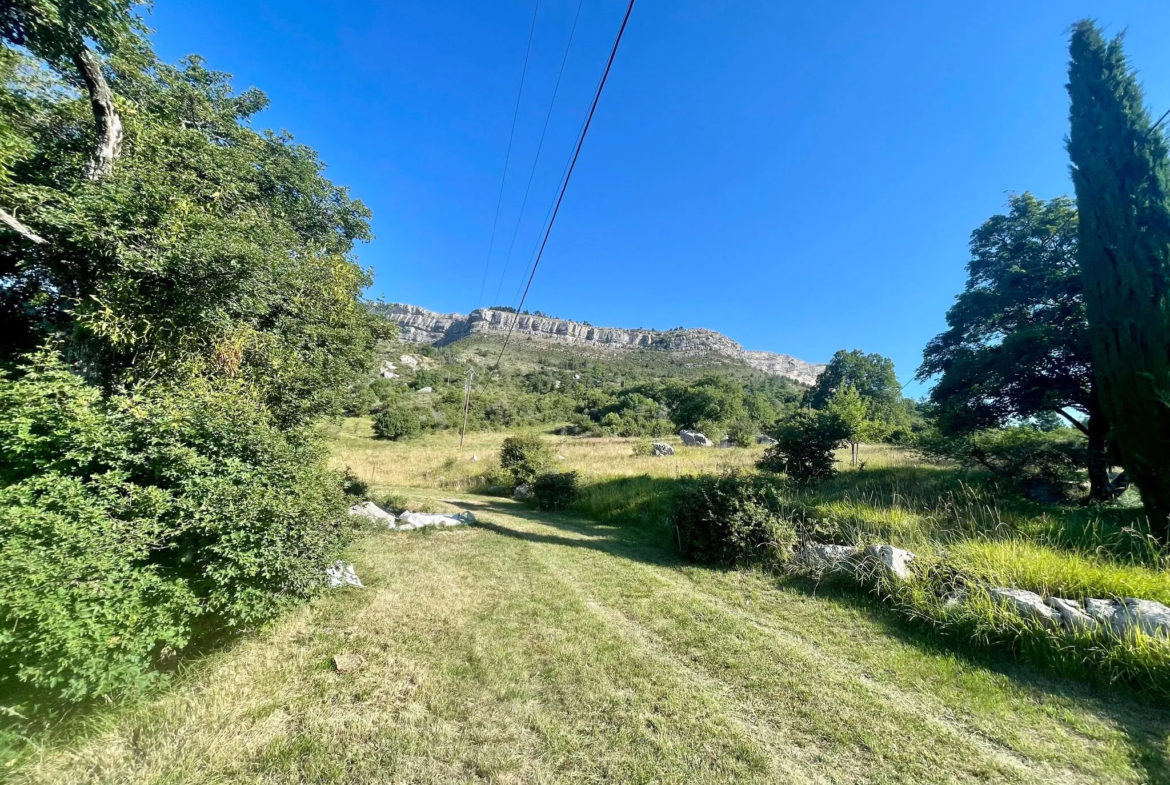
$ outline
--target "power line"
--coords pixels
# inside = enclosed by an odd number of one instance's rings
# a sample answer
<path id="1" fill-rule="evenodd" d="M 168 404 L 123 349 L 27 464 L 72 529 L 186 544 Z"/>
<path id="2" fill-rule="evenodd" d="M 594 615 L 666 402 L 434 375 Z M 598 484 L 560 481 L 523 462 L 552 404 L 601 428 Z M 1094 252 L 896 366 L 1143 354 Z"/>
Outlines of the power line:
<path id="1" fill-rule="evenodd" d="M 490 261 L 494 244 L 510 158 L 514 140 L 518 114 L 521 103 L 534 34 L 535 26 L 541 0 L 537 0 L 534 10 L 529 33 L 519 89 L 514 109 L 504 167 L 497 199 L 488 252 L 485 262 L 484 273 L 479 296 L 478 305 L 482 305 L 483 296 L 490 267 Z"/>
<path id="2" fill-rule="evenodd" d="M 551 117 L 579 19 L 584 0 L 579 0 L 569 37 L 558 73 L 554 89 L 544 121 L 543 127 L 527 182 L 519 213 L 516 222 L 495 297 L 497 303 L 514 248 L 540 157 Z"/>
<path id="3" fill-rule="evenodd" d="M 618 50 L 619 46 L 633 9 L 636 0 L 630 0 L 624 17 L 618 32 L 575 149 L 534 262 L 519 306 L 506 334 L 505 341 L 495 365 L 497 370 L 510 340 L 510 336 L 517 322 L 546 246 L 588 131 Z"/>

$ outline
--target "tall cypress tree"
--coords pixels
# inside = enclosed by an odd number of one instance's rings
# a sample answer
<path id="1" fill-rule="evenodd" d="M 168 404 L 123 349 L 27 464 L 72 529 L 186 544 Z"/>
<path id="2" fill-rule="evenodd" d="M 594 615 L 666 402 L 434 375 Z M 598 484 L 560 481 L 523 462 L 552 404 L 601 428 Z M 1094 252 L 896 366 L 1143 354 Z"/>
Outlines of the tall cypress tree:
<path id="1" fill-rule="evenodd" d="M 1150 522 L 1163 538 L 1170 541 L 1170 202 L 1170 162 L 1165 136 L 1154 126 L 1144 106 L 1141 89 L 1125 58 L 1121 36 L 1108 41 L 1090 20 L 1077 23 L 1071 36 L 1069 81 L 1071 127 L 1067 143 L 1079 212 L 1079 256 L 1101 403 L 1112 426 L 1111 435 L 1126 470 L 1140 490 Z"/>

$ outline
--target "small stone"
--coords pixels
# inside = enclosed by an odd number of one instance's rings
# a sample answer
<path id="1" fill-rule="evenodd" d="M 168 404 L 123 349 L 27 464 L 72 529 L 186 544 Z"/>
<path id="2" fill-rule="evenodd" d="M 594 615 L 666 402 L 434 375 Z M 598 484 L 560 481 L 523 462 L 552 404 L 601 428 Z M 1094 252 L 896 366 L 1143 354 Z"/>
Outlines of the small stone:
<path id="1" fill-rule="evenodd" d="M 652 450 L 652 455 L 655 457 L 675 456 L 675 452 L 672 446 L 663 442 L 652 442 L 651 446 Z"/>
<path id="2" fill-rule="evenodd" d="M 364 585 L 355 573 L 354 564 L 338 561 L 326 570 L 326 574 L 330 581 L 331 588 L 341 588 L 347 586 L 351 586 L 355 588 L 364 588 Z"/>
<path id="3" fill-rule="evenodd" d="M 1033 592 L 1025 590 L 999 587 L 995 587 L 988 590 L 993 601 L 1002 606 L 1010 609 L 1022 616 L 1036 620 L 1043 626 L 1050 629 L 1058 628 L 1061 624 L 1061 616 L 1046 604 L 1041 596 Z"/>
<path id="4" fill-rule="evenodd" d="M 340 674 L 346 674 L 353 673 L 361 669 L 364 663 L 364 659 L 361 655 L 352 653 L 340 654 L 333 657 L 332 664 L 335 671 Z"/>
<path id="5" fill-rule="evenodd" d="M 558 454 L 557 457 L 558 460 L 562 461 L 566 460 L 565 456 L 561 455 Z"/>
<path id="6" fill-rule="evenodd" d="M 473 455 L 470 460 L 472 461 L 470 462 L 477 462 L 480 460 L 479 459 L 477 455 Z"/>

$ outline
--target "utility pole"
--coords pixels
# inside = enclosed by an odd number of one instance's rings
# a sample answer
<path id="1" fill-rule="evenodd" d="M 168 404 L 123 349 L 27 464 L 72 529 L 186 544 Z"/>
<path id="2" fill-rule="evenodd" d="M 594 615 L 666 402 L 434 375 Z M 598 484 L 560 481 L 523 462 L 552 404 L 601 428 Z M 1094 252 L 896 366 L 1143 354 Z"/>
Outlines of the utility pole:
<path id="1" fill-rule="evenodd" d="M 472 380 L 474 373 L 473 369 L 469 367 L 467 374 L 467 380 L 465 386 L 465 397 L 459 448 L 461 452 L 463 448 L 469 409 Z"/>

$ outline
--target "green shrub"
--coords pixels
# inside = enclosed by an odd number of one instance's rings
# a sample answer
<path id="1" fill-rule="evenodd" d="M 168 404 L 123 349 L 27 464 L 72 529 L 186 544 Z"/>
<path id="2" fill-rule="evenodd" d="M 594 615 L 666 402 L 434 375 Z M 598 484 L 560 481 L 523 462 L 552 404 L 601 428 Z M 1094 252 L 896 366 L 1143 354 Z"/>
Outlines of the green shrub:
<path id="1" fill-rule="evenodd" d="M 640 439 L 632 446 L 632 453 L 634 456 L 645 457 L 653 456 L 654 452 L 653 447 L 653 442 L 649 439 Z"/>
<path id="2" fill-rule="evenodd" d="M 790 516 L 786 514 L 786 505 L 774 482 L 767 478 L 730 475 L 716 478 L 708 477 L 700 478 L 684 488 L 674 500 L 671 520 L 676 528 L 681 553 L 686 558 L 698 562 L 723 565 L 757 562 L 777 564 L 789 559 L 797 541 L 797 532 Z"/>
<path id="3" fill-rule="evenodd" d="M 758 430 L 753 422 L 749 419 L 741 419 L 732 423 L 727 429 L 727 437 L 734 446 L 746 448 L 755 445 Z"/>
<path id="4" fill-rule="evenodd" d="M 839 417 L 827 411 L 799 412 L 778 425 L 774 434 L 777 443 L 768 448 L 757 465 L 764 470 L 778 473 L 783 472 L 792 480 L 798 483 L 808 483 L 826 479 L 836 474 L 834 451 L 849 434 L 849 428 Z"/>
<path id="5" fill-rule="evenodd" d="M 916 441 L 916 449 L 929 460 L 955 462 L 967 468 L 979 468 L 989 471 L 1001 480 L 1023 491 L 1038 501 L 1059 501 L 1070 497 L 1085 474 L 1083 468 L 1087 461 L 1087 440 L 1071 427 L 1045 431 L 1027 426 L 1007 428 L 988 429 L 969 434 L 951 436 L 934 429 L 921 434 Z"/>
<path id="6" fill-rule="evenodd" d="M 400 402 L 391 402 L 376 417 L 373 423 L 373 431 L 376 438 L 394 440 L 405 438 L 416 435 L 421 429 L 420 418 L 410 407 Z"/>
<path id="7" fill-rule="evenodd" d="M 500 458 L 501 468 L 510 475 L 515 485 L 532 483 L 539 474 L 552 463 L 552 456 L 550 450 L 537 434 L 524 434 L 506 437 L 501 447 Z"/>
<path id="8" fill-rule="evenodd" d="M 578 489 L 578 477 L 576 472 L 552 473 L 540 473 L 535 479 L 532 486 L 533 492 L 533 500 L 538 509 L 549 511 L 563 511 L 575 500 Z"/>
<path id="9" fill-rule="evenodd" d="M 351 533 L 341 475 L 325 469 L 323 452 L 307 431 L 281 431 L 242 381 L 190 379 L 105 398 L 51 356 L 42 355 L 16 379 L 0 376 L 0 588 L 0 680 L 13 677 L 68 698 L 105 694 L 147 678 L 143 671 L 164 649 L 181 650 L 197 628 L 253 626 L 324 585 L 324 568 L 336 558 Z"/>

